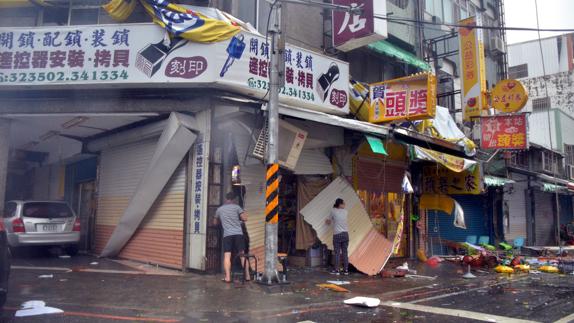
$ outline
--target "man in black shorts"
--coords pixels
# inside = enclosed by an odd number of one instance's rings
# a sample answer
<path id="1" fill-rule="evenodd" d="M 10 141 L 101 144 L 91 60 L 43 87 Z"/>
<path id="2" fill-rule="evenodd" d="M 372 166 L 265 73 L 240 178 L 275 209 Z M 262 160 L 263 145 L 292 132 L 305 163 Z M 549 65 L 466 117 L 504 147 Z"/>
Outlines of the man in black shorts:
<path id="1" fill-rule="evenodd" d="M 235 194 L 231 192 L 226 195 L 225 204 L 219 207 L 216 212 L 214 221 L 217 223 L 217 221 L 221 222 L 223 229 L 223 244 L 224 258 L 225 282 L 231 282 L 231 260 L 232 254 L 239 254 L 244 252 L 245 244 L 242 227 L 242 222 L 247 221 L 247 216 L 243 209 L 234 202 Z M 246 266 L 246 280 L 249 280 L 249 268 Z"/>

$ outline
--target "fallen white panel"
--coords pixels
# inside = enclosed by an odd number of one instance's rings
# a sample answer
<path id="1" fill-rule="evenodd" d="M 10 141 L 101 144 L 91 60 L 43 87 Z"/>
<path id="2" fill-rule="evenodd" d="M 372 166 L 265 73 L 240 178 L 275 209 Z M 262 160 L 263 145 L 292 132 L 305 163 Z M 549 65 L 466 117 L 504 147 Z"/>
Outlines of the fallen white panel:
<path id="1" fill-rule="evenodd" d="M 46 303 L 43 301 L 27 301 L 21 305 L 21 309 L 15 313 L 15 317 L 23 317 L 36 316 L 50 314 L 54 314 L 63 313 L 63 310 L 56 308 L 50 307 L 46 307 Z"/>
<path id="2" fill-rule="evenodd" d="M 150 163 L 136 190 L 115 229 L 102 252 L 101 256 L 106 257 L 111 257 L 118 254 L 133 235 L 159 195 L 181 162 L 188 152 L 197 137 L 198 136 L 189 129 L 197 129 L 195 119 L 189 116 L 177 113 L 172 113 L 169 118 L 168 122 L 158 142 L 157 147 Z"/>
<path id="3" fill-rule="evenodd" d="M 333 232 L 332 226 L 326 224 L 326 220 L 329 216 L 336 198 L 342 198 L 345 202 L 348 211 L 349 241 L 348 253 L 350 262 L 355 268 L 368 275 L 375 275 L 383 268 L 392 252 L 394 239 L 388 239 L 374 229 L 373 225 L 367 212 L 351 184 L 344 177 L 339 177 L 328 186 L 300 211 L 304 218 L 315 230 L 320 241 L 324 244 L 331 250 L 333 250 L 332 240 Z"/>
<path id="4" fill-rule="evenodd" d="M 356 297 L 349 299 L 345 300 L 344 303 L 350 305 L 354 305 L 366 307 L 375 307 L 379 306 L 381 302 L 380 299 L 376 298 L 366 297 L 362 297 L 358 296 L 360 297 Z"/>

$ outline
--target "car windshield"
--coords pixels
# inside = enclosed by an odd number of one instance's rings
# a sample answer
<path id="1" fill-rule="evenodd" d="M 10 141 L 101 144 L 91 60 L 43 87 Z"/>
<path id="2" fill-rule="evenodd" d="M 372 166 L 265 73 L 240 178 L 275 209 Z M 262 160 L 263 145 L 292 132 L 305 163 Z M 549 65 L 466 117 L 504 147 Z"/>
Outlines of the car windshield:
<path id="1" fill-rule="evenodd" d="M 24 203 L 23 214 L 24 217 L 40 218 L 64 218 L 73 216 L 71 209 L 64 203 L 42 202 L 30 202 L 30 203 Z"/>

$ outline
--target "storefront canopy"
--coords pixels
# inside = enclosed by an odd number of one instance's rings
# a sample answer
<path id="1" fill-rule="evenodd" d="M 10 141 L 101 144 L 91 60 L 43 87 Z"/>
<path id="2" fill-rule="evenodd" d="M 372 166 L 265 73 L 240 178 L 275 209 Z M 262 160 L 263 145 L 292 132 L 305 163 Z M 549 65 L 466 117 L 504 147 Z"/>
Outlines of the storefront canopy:
<path id="1" fill-rule="evenodd" d="M 354 130 L 362 133 L 374 135 L 380 137 L 389 135 L 389 128 L 387 127 L 352 119 L 349 119 L 321 112 L 308 110 L 282 105 L 279 109 L 279 114 L 302 119 L 345 128 L 350 130 Z"/>
<path id="2" fill-rule="evenodd" d="M 509 179 L 490 175 L 486 175 L 484 178 L 484 182 L 486 186 L 495 187 L 501 187 L 505 185 L 506 184 L 508 184 L 517 183 L 513 180 Z"/>
<path id="3" fill-rule="evenodd" d="M 425 71 L 431 71 L 430 65 L 409 52 L 398 47 L 385 40 L 382 40 L 368 45 L 368 48 L 380 54 L 392 57 Z"/>

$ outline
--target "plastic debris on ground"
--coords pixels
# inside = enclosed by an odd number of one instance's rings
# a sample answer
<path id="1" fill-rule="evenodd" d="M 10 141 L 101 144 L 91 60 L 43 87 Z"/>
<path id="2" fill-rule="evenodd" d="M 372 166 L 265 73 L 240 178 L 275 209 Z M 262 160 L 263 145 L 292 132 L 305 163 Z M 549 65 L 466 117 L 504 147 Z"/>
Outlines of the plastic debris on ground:
<path id="1" fill-rule="evenodd" d="M 379 306 L 381 302 L 380 299 L 376 298 L 366 297 L 362 297 L 358 296 L 360 297 L 356 297 L 349 299 L 345 300 L 344 303 L 348 305 L 353 305 L 367 307 L 371 308 Z"/>
<path id="2" fill-rule="evenodd" d="M 348 281 L 333 280 L 329 280 L 326 282 L 330 284 L 341 285 L 349 285 L 352 284 Z"/>
<path id="3" fill-rule="evenodd" d="M 68 259 L 72 257 L 69 255 L 60 255 L 59 258 L 62 259 Z"/>
<path id="4" fill-rule="evenodd" d="M 92 263 L 89 264 L 91 265 L 97 265 L 100 263 L 96 262 L 92 262 Z"/>
<path id="5" fill-rule="evenodd" d="M 405 270 L 385 269 L 381 272 L 382 279 L 383 278 L 396 278 L 405 277 L 405 275 L 409 272 Z"/>
<path id="6" fill-rule="evenodd" d="M 318 284 L 315 286 L 322 288 L 331 290 L 337 292 L 349 292 L 349 290 L 345 288 L 339 286 L 335 284 Z"/>
<path id="7" fill-rule="evenodd" d="M 42 315 L 63 313 L 63 310 L 56 308 L 51 307 L 47 307 L 45 301 L 40 301 L 35 300 L 26 302 L 21 305 L 21 309 L 15 313 L 15 317 L 25 317 Z"/>
<path id="8" fill-rule="evenodd" d="M 539 270 L 543 272 L 550 273 L 559 273 L 559 271 L 557 267 L 553 266 L 546 265 L 544 266 L 539 267 Z"/>
<path id="9" fill-rule="evenodd" d="M 514 269 L 511 267 L 502 265 L 498 265 L 500 266 L 495 267 L 495 271 L 498 273 L 514 273 Z"/>
<path id="10" fill-rule="evenodd" d="M 38 278 L 43 279 L 54 278 L 54 275 L 53 274 L 49 274 L 47 275 L 39 275 Z"/>
<path id="11" fill-rule="evenodd" d="M 413 278 L 430 279 L 435 279 L 438 277 L 436 276 L 428 276 L 412 274 L 408 274 L 406 275 L 405 276 L 405 277 L 409 278 Z"/>

